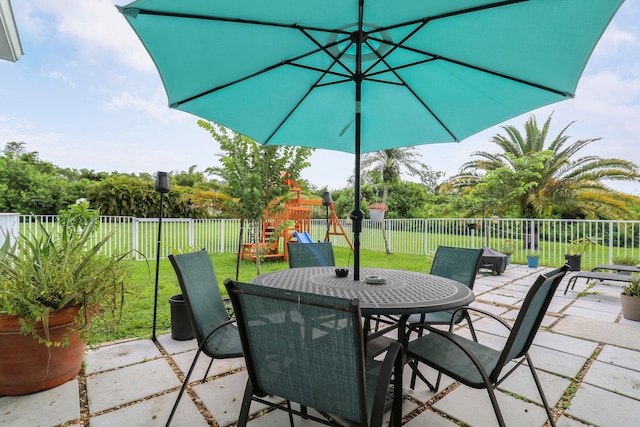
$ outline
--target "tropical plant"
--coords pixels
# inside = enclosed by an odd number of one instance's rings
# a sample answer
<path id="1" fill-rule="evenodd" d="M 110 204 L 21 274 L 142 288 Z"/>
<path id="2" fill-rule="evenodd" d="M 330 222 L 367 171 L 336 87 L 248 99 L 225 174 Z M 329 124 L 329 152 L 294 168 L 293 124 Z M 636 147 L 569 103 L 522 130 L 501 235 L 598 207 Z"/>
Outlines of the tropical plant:
<path id="1" fill-rule="evenodd" d="M 515 252 L 515 247 L 513 243 L 510 239 L 506 239 L 500 250 L 501 253 L 505 255 L 511 255 Z"/>
<path id="2" fill-rule="evenodd" d="M 625 295 L 635 297 L 639 297 L 640 299 L 640 279 L 634 278 L 636 279 L 633 279 L 627 284 L 623 287 L 622 294 Z"/>
<path id="3" fill-rule="evenodd" d="M 109 239 L 111 234 L 97 241 L 94 235 L 99 223 L 98 213 L 92 214 L 87 222 L 85 212 L 81 209 L 71 209 L 65 220 L 59 227 L 47 227 L 42 221 L 24 233 L 13 244 L 8 237 L 0 250 L 0 314 L 19 316 L 23 334 L 29 334 L 47 346 L 60 346 L 67 343 L 51 341 L 46 327 L 49 316 L 52 312 L 70 307 L 80 306 L 80 315 L 76 322 L 83 339 L 90 340 L 91 334 L 90 322 L 93 315 L 110 316 L 117 326 L 129 278 L 128 264 L 123 262 L 125 255 L 102 256 L 98 253 Z M 38 335 L 35 328 L 36 322 L 42 322 L 45 327 L 45 336 Z"/>
<path id="4" fill-rule="evenodd" d="M 522 217 L 543 217 L 548 218 L 554 215 L 575 216 L 590 218 L 619 219 L 627 219 L 636 218 L 632 206 L 640 201 L 639 197 L 612 190 L 604 181 L 635 181 L 639 179 L 638 166 L 630 161 L 621 159 L 590 156 L 575 158 L 578 152 L 601 138 L 584 139 L 569 143 L 569 136 L 565 134 L 571 124 L 567 125 L 548 145 L 546 141 L 551 121 L 550 115 L 540 130 L 533 114 L 526 122 L 524 135 L 514 126 L 502 126 L 507 135 L 497 134 L 490 140 L 502 149 L 502 153 L 494 154 L 484 151 L 472 153 L 478 158 L 463 164 L 459 174 L 449 179 L 442 189 L 468 191 L 483 181 L 484 175 L 500 168 L 506 168 L 515 172 L 523 167 L 515 161 L 538 153 L 549 152 L 548 158 L 544 160 L 543 167 L 536 171 L 540 176 L 530 175 L 524 183 L 516 182 L 519 187 L 526 190 L 516 198 Z"/>
<path id="5" fill-rule="evenodd" d="M 588 237 L 585 237 L 577 239 L 571 241 L 568 250 L 567 254 L 571 256 L 582 255 L 590 246 L 594 246 L 598 244 L 596 240 Z"/>
<path id="6" fill-rule="evenodd" d="M 613 264 L 626 265 L 632 265 L 630 266 L 636 265 L 640 263 L 640 259 L 636 257 L 632 256 L 613 256 L 612 259 Z"/>
<path id="7" fill-rule="evenodd" d="M 381 182 L 383 186 L 382 203 L 386 205 L 389 188 L 390 185 L 399 181 L 403 170 L 412 175 L 418 175 L 423 176 L 423 172 L 429 170 L 428 166 L 417 160 L 420 156 L 416 147 L 406 147 L 383 150 L 366 154 L 363 159 L 361 165 L 362 169 L 366 171 L 365 180 L 374 183 Z M 389 255 L 391 253 L 384 222 L 382 232 L 385 245 L 385 252 Z"/>

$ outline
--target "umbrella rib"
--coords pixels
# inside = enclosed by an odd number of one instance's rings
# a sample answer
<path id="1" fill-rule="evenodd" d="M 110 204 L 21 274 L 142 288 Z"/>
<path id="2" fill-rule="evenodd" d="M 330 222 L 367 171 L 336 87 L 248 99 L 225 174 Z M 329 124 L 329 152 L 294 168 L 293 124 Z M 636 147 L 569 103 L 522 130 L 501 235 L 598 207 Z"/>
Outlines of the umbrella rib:
<path id="1" fill-rule="evenodd" d="M 417 61 L 412 63 L 404 64 L 400 66 L 394 67 L 389 66 L 383 59 L 385 57 L 381 57 L 378 63 L 381 62 L 388 66 L 388 70 L 377 71 L 368 75 L 369 76 L 377 75 L 417 65 L 423 63 L 440 60 L 495 76 L 549 92 L 565 97 L 574 97 L 570 93 L 537 83 L 529 81 L 512 76 L 475 65 L 460 61 L 455 59 L 405 46 L 397 46 L 400 48 L 424 55 L 430 57 L 422 61 Z M 372 38 L 374 40 L 381 41 L 376 39 Z"/>
<path id="2" fill-rule="evenodd" d="M 316 81 L 300 99 L 296 104 L 283 119 L 276 127 L 272 133 L 265 139 L 264 143 L 266 146 L 271 139 L 298 108 L 315 88 L 319 86 L 326 86 L 324 85 L 318 85 L 321 80 L 329 73 L 328 69 L 332 67 L 335 63 L 339 63 L 339 57 L 337 58 L 332 56 L 333 60 L 333 64 L 326 70 L 321 70 L 322 74 Z M 296 66 L 302 66 L 299 64 L 289 64 Z"/>
<path id="3" fill-rule="evenodd" d="M 281 61 L 280 63 L 274 64 L 263 69 L 247 75 L 233 81 L 228 82 L 222 85 L 207 90 L 175 102 L 170 105 L 171 108 L 175 108 L 183 104 L 226 88 L 259 75 L 283 66 L 288 65 L 311 69 L 315 68 L 307 66 L 301 64 L 297 64 L 293 62 L 322 51 L 322 49 L 315 49 L 317 50 L 310 51 L 293 58 Z M 346 75 L 332 72 L 339 76 L 344 77 Z M 325 70 L 318 70 L 322 72 L 328 72 Z"/>
<path id="4" fill-rule="evenodd" d="M 122 7 L 124 8 L 119 8 L 123 14 L 132 14 L 132 16 L 137 14 L 157 16 L 193 19 L 215 21 L 234 23 L 254 25 L 268 26 L 295 29 L 303 28 L 308 30 L 329 33 L 339 33 L 349 35 L 349 31 L 338 29 L 328 29 L 319 27 L 303 26 L 296 24 L 288 24 L 275 22 L 254 20 L 255 19 L 232 18 L 220 16 L 211 16 L 198 14 L 182 13 L 152 10 L 136 8 L 132 8 Z"/>

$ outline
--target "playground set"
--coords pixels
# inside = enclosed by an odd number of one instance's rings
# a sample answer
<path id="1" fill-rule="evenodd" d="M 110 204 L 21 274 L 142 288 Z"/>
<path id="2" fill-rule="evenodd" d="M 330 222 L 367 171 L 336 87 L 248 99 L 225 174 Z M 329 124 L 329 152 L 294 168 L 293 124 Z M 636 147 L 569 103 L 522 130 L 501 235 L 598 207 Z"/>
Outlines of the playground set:
<path id="1" fill-rule="evenodd" d="M 353 245 L 335 212 L 333 202 L 327 205 L 322 199 L 302 199 L 300 184 L 285 178 L 284 183 L 290 187 L 290 192 L 294 194 L 284 201 L 284 208 L 274 213 L 275 209 L 265 211 L 265 215 L 261 228 L 260 254 L 263 258 L 288 260 L 287 242 L 312 243 L 313 241 L 310 235 L 311 229 L 311 219 L 312 207 L 325 205 L 328 209 L 327 229 L 323 241 L 328 241 L 330 235 L 343 235 L 353 251 Z M 243 243 L 241 257 L 255 262 L 258 253 L 256 243 Z"/>

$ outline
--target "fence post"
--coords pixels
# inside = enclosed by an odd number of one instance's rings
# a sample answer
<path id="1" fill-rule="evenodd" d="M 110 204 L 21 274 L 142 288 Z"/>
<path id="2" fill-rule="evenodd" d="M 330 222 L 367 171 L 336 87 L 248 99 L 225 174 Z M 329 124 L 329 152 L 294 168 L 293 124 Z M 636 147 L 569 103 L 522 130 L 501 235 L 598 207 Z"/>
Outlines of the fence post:
<path id="1" fill-rule="evenodd" d="M 194 220 L 190 218 L 189 217 L 188 228 L 189 231 L 188 236 L 188 243 L 189 247 L 193 248 L 194 246 Z"/>
<path id="2" fill-rule="evenodd" d="M 132 217 L 132 222 L 131 220 L 132 228 L 132 243 L 134 254 L 134 259 L 137 260 L 139 259 L 139 254 L 138 233 L 138 219 L 134 217 Z"/>
<path id="3" fill-rule="evenodd" d="M 609 256 L 607 262 L 608 263 L 612 263 L 613 253 L 613 221 L 610 221 L 609 224 Z M 625 242 L 625 246 L 626 248 L 626 244 Z"/>

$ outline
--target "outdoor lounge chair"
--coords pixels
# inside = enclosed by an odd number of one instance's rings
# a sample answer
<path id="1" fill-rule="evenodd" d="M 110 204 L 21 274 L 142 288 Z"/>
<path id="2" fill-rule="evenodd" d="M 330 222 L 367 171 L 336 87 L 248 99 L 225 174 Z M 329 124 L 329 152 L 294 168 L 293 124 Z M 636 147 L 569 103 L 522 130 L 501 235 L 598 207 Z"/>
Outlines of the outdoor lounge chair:
<path id="1" fill-rule="evenodd" d="M 555 427 L 555 422 L 528 351 L 530 347 L 555 291 L 568 269 L 566 265 L 560 268 L 539 276 L 528 292 L 512 328 L 497 316 L 485 311 L 468 307 L 459 310 L 473 310 L 498 321 L 511 331 L 502 350 L 497 350 L 453 333 L 453 321 L 450 325 L 449 332 L 436 329 L 427 324 L 414 325 L 413 328 L 426 328 L 429 333 L 407 344 L 407 357 L 420 361 L 470 387 L 479 389 L 486 388 L 500 427 L 506 425 L 497 402 L 494 390 L 507 377 L 526 361 L 537 387 L 551 425 Z M 510 362 L 518 360 L 516 365 L 505 374 L 501 376 L 503 370 Z M 422 374 L 418 372 L 418 376 L 425 380 Z"/>
<path id="2" fill-rule="evenodd" d="M 291 268 L 322 266 L 335 266 L 334 250 L 331 242 L 314 243 L 297 243 L 287 242 L 289 265 Z"/>
<path id="3" fill-rule="evenodd" d="M 237 328 L 233 320 L 229 319 L 218 284 L 212 262 L 206 250 L 191 253 L 178 255 L 168 255 L 174 268 L 184 297 L 186 310 L 199 346 L 173 407 L 166 426 L 170 424 L 201 352 L 212 358 L 204 376 L 205 380 L 214 359 L 236 358 L 242 356 L 242 348 Z"/>
<path id="4" fill-rule="evenodd" d="M 249 417 L 251 402 L 255 401 L 289 412 L 289 420 L 293 427 L 293 413 L 328 425 L 340 425 L 335 419 L 343 419 L 360 426 L 381 426 L 383 417 L 387 391 L 393 375 L 394 394 L 391 425 L 399 427 L 401 422 L 402 386 L 402 354 L 400 342 L 391 343 L 382 362 L 366 357 L 359 301 L 292 291 L 265 286 L 238 282 L 227 279 L 225 283 L 235 311 L 249 378 L 246 387 L 238 422 L 238 427 L 244 427 Z M 319 418 L 306 412 L 307 407 L 331 415 L 334 421 Z M 262 399 L 268 395 L 278 396 L 288 402 L 285 406 Z M 301 412 L 292 408 L 291 401 L 300 404 Z"/>

